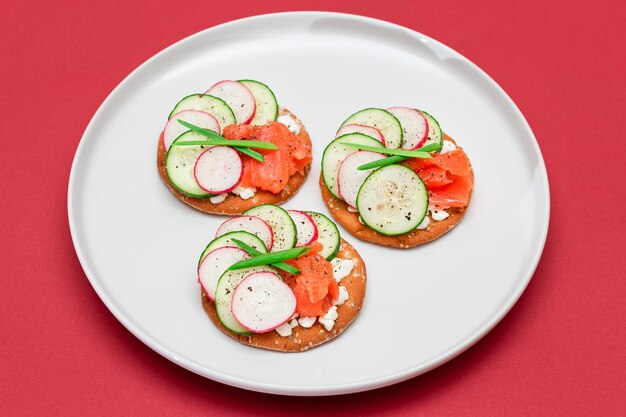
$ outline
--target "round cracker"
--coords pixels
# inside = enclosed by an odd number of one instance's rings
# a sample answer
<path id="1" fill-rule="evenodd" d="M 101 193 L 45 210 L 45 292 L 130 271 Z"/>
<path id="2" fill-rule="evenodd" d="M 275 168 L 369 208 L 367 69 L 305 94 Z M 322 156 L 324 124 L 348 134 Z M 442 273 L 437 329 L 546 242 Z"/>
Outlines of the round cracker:
<path id="1" fill-rule="evenodd" d="M 337 308 L 338 317 L 332 329 L 328 331 L 317 321 L 309 328 L 304 328 L 300 326 L 294 328 L 291 336 L 285 337 L 281 336 L 275 331 L 259 334 L 249 334 L 243 335 L 232 332 L 222 325 L 217 316 L 214 302 L 210 300 L 202 290 L 202 303 L 204 308 L 211 320 L 222 332 L 241 343 L 254 347 L 283 352 L 302 352 L 331 340 L 340 335 L 357 316 L 361 309 L 365 297 L 367 277 L 365 263 L 356 250 L 349 243 L 342 239 L 340 249 L 337 257 L 344 259 L 351 259 L 356 262 L 351 274 L 341 280 L 340 285 L 346 287 L 350 298 Z"/>
<path id="2" fill-rule="evenodd" d="M 311 162 L 302 170 L 296 173 L 290 177 L 284 189 L 279 193 L 275 194 L 268 191 L 258 190 L 252 198 L 245 200 L 236 195 L 230 193 L 222 203 L 216 204 L 211 203 L 209 198 L 194 198 L 183 195 L 176 189 L 167 176 L 165 163 L 167 154 L 163 143 L 162 134 L 159 136 L 157 162 L 158 171 L 161 178 L 168 187 L 177 198 L 186 204 L 196 209 L 210 214 L 233 215 L 239 215 L 249 209 L 258 205 L 267 204 L 279 205 L 290 199 L 300 188 L 306 179 L 311 166 Z M 311 146 L 310 136 L 301 121 L 295 115 L 285 108 L 280 107 L 279 112 L 280 115 L 287 115 L 293 118 L 300 127 L 300 131 L 299 136 L 302 138 Z"/>
<path id="3" fill-rule="evenodd" d="M 359 213 L 348 211 L 348 206 L 344 201 L 340 200 L 333 196 L 324 184 L 322 176 L 320 175 L 319 183 L 323 200 L 332 216 L 341 225 L 350 233 L 358 239 L 383 246 L 406 249 L 421 245 L 429 242 L 435 240 L 455 227 L 464 217 L 469 204 L 465 207 L 459 208 L 450 208 L 446 209 L 449 215 L 447 218 L 441 221 L 431 221 L 427 229 L 421 230 L 415 229 L 407 233 L 395 236 L 389 236 L 381 234 L 359 222 Z M 444 134 L 444 139 L 456 143 L 453 139 Z M 470 165 L 470 170 L 472 185 L 474 177 Z"/>

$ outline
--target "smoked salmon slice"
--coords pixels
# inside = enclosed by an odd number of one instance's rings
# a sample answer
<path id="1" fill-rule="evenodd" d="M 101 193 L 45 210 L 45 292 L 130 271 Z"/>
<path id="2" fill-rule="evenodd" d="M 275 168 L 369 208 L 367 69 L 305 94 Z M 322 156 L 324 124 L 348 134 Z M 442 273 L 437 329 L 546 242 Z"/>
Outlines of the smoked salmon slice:
<path id="1" fill-rule="evenodd" d="M 468 205 L 473 185 L 471 166 L 468 157 L 460 147 L 454 150 L 443 154 L 436 154 L 431 158 L 426 159 L 420 158 L 413 158 L 404 162 L 404 164 L 414 170 L 424 182 L 429 193 L 429 204 L 441 207 L 464 207 Z"/>
<path id="2" fill-rule="evenodd" d="M 264 162 L 260 162 L 245 155 L 241 155 L 244 166 L 243 175 L 240 185 L 244 187 L 254 187 L 277 194 L 285 188 L 290 177 L 305 168 L 312 161 L 311 146 L 299 136 L 294 134 L 283 124 L 276 122 L 270 122 L 262 126 L 238 125 L 231 125 L 224 128 L 223 136 L 232 140 L 248 139 L 274 143 L 280 149 L 276 150 L 256 150 L 263 154 Z"/>
<path id="3" fill-rule="evenodd" d="M 313 245 L 311 251 L 304 256 L 286 262 L 300 269 L 301 273 L 294 276 L 292 275 L 284 276 L 285 281 L 292 289 L 296 298 L 296 311 L 301 316 L 323 316 L 332 307 L 339 296 L 339 289 L 338 284 L 333 275 L 333 269 L 332 264 L 319 254 L 319 250 L 323 247 L 318 243 Z"/>

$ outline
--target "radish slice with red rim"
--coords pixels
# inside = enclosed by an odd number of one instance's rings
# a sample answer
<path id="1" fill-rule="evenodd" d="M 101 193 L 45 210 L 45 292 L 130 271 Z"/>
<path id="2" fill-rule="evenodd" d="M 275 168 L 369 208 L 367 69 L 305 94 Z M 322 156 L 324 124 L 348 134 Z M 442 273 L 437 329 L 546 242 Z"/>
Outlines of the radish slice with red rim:
<path id="1" fill-rule="evenodd" d="M 405 107 L 391 107 L 386 110 L 391 113 L 399 120 L 403 130 L 403 141 L 402 148 L 409 150 L 416 149 L 424 144 L 427 138 L 429 129 L 428 122 L 425 116 L 420 111 Z"/>
<path id="2" fill-rule="evenodd" d="M 379 153 L 368 151 L 358 151 L 347 157 L 340 165 L 337 177 L 339 194 L 350 207 L 356 207 L 356 201 L 359 190 L 361 186 L 367 177 L 374 169 L 364 170 L 357 170 L 358 167 L 366 163 L 385 158 L 385 156 Z"/>
<path id="3" fill-rule="evenodd" d="M 296 247 L 308 245 L 317 240 L 318 234 L 317 226 L 311 217 L 307 213 L 297 210 L 286 210 L 296 225 L 297 235 Z"/>
<path id="4" fill-rule="evenodd" d="M 268 251 L 273 247 L 273 232 L 269 224 L 260 218 L 255 216 L 238 216 L 225 221 L 218 229 L 215 237 L 218 237 L 233 231 L 244 231 L 255 235 L 263 241 Z"/>
<path id="5" fill-rule="evenodd" d="M 163 144 L 167 152 L 172 142 L 183 133 L 190 130 L 178 122 L 179 119 L 205 129 L 211 130 L 219 134 L 222 133 L 217 119 L 212 115 L 203 111 L 193 110 L 184 110 L 173 115 L 168 121 L 163 131 Z"/>
<path id="6" fill-rule="evenodd" d="M 374 127 L 358 124 L 350 124 L 342 127 L 338 130 L 335 137 L 337 138 L 343 135 L 351 133 L 360 133 L 371 137 L 379 141 L 384 145 L 385 143 L 384 137 L 380 130 Z"/>
<path id="7" fill-rule="evenodd" d="M 238 124 L 248 124 L 254 117 L 256 109 L 256 104 L 255 99 L 251 91 L 243 84 L 236 81 L 225 80 L 217 83 L 204 93 L 222 99 L 232 110 Z"/>
<path id="8" fill-rule="evenodd" d="M 244 278 L 236 287 L 233 294 L 231 308 L 235 319 L 244 327 L 254 333 L 264 333 L 275 329 L 291 318 L 296 308 L 296 298 L 292 291 L 276 274 L 269 272 L 255 272 Z"/>
<path id="9" fill-rule="evenodd" d="M 219 279 L 228 267 L 242 260 L 250 258 L 250 255 L 242 249 L 230 246 L 224 246 L 210 251 L 203 259 L 198 268 L 198 279 L 202 287 L 207 295 L 211 300 L 215 300 L 215 292 Z"/>
<path id="10" fill-rule="evenodd" d="M 230 147 L 224 146 L 215 146 L 209 148 L 199 156 L 195 164 L 194 171 L 195 180 L 202 189 L 210 193 L 215 194 L 227 193 L 236 187 L 241 180 L 243 173 L 243 164 L 237 151 Z"/>

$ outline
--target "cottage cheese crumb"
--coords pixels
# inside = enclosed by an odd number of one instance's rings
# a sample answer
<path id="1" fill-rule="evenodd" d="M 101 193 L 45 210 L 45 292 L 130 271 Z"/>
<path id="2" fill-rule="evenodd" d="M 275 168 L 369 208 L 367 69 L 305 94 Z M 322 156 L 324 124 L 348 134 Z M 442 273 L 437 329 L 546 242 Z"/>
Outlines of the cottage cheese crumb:
<path id="1" fill-rule="evenodd" d="M 288 127 L 289 130 L 296 135 L 300 133 L 300 126 L 291 116 L 287 115 L 281 115 L 275 120 L 278 122 Z"/>
<path id="2" fill-rule="evenodd" d="M 231 192 L 236 195 L 245 200 L 254 197 L 254 196 L 256 192 L 256 188 L 252 187 L 248 187 L 236 186 L 238 187 L 234 188 Z"/>
<path id="3" fill-rule="evenodd" d="M 430 219 L 428 215 L 426 215 L 422 221 L 416 228 L 420 230 L 424 230 L 427 229 L 427 228 L 430 223 Z"/>
<path id="4" fill-rule="evenodd" d="M 291 335 L 292 333 L 292 328 L 289 322 L 283 324 L 275 329 L 278 334 L 283 337 L 287 337 Z"/>
<path id="5" fill-rule="evenodd" d="M 327 331 L 331 331 L 334 326 L 335 322 L 335 321 L 338 317 L 337 311 L 337 307 L 333 305 L 329 310 L 324 316 L 319 318 L 320 325 L 321 323 Z"/>
<path id="6" fill-rule="evenodd" d="M 429 208 L 431 215 L 432 219 L 436 221 L 440 221 L 445 220 L 448 216 L 449 218 L 449 213 L 444 209 L 446 208 L 436 207 L 431 207 L 433 208 Z"/>
<path id="7" fill-rule="evenodd" d="M 309 328 L 314 324 L 317 319 L 317 317 L 300 317 L 298 320 L 299 325 L 303 327 L 304 328 Z"/>
<path id="8" fill-rule="evenodd" d="M 442 146 L 440 153 L 443 154 L 450 152 L 457 149 L 457 148 L 453 142 L 446 140 L 444 140 Z"/>
<path id="9" fill-rule="evenodd" d="M 210 197 L 209 199 L 212 204 L 219 204 L 223 202 L 226 198 L 227 197 L 227 193 L 223 193 L 218 195 Z"/>
<path id="10" fill-rule="evenodd" d="M 338 298 L 336 302 L 336 305 L 341 305 L 345 303 L 349 298 L 348 289 L 344 286 L 339 286 L 339 294 Z"/>
<path id="11" fill-rule="evenodd" d="M 333 266 L 333 275 L 337 282 L 339 282 L 351 273 L 354 267 L 355 263 L 353 260 L 337 258 L 335 258 L 330 262 Z"/>

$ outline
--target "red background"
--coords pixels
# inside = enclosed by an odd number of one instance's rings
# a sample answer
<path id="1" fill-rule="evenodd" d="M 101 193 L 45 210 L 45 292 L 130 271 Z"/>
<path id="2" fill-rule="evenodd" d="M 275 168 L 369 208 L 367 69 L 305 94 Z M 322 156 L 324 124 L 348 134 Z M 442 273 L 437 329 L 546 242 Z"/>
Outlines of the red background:
<path id="1" fill-rule="evenodd" d="M 395 416 L 422 415 L 452 416 L 471 415 L 625 415 L 626 388 L 626 267 L 625 174 L 624 104 L 626 97 L 626 15 L 622 1 L 566 2 L 549 1 L 505 2 L 494 0 L 479 2 L 366 0 L 341 2 L 323 1 L 257 2 L 229 1 L 136 2 L 115 0 L 92 5 L 84 1 L 5 2 L 0 6 L 0 103 L 3 146 L 0 151 L 0 209 L 2 297 L 0 304 L 0 415 L 245 415 L 253 413 L 272 415 L 345 414 Z M 297 399 L 248 392 L 209 381 L 174 365 L 146 347 L 117 322 L 92 290 L 77 260 L 69 234 L 66 205 L 67 182 L 74 151 L 89 120 L 110 91 L 139 64 L 172 43 L 210 26 L 246 16 L 277 11 L 310 9 L 341 11 L 376 17 L 410 27 L 439 40 L 462 53 L 490 74 L 516 101 L 535 132 L 548 166 L 552 197 L 551 225 L 543 258 L 528 289 L 507 317 L 484 339 L 460 357 L 423 376 L 373 392 L 331 398 Z"/>

